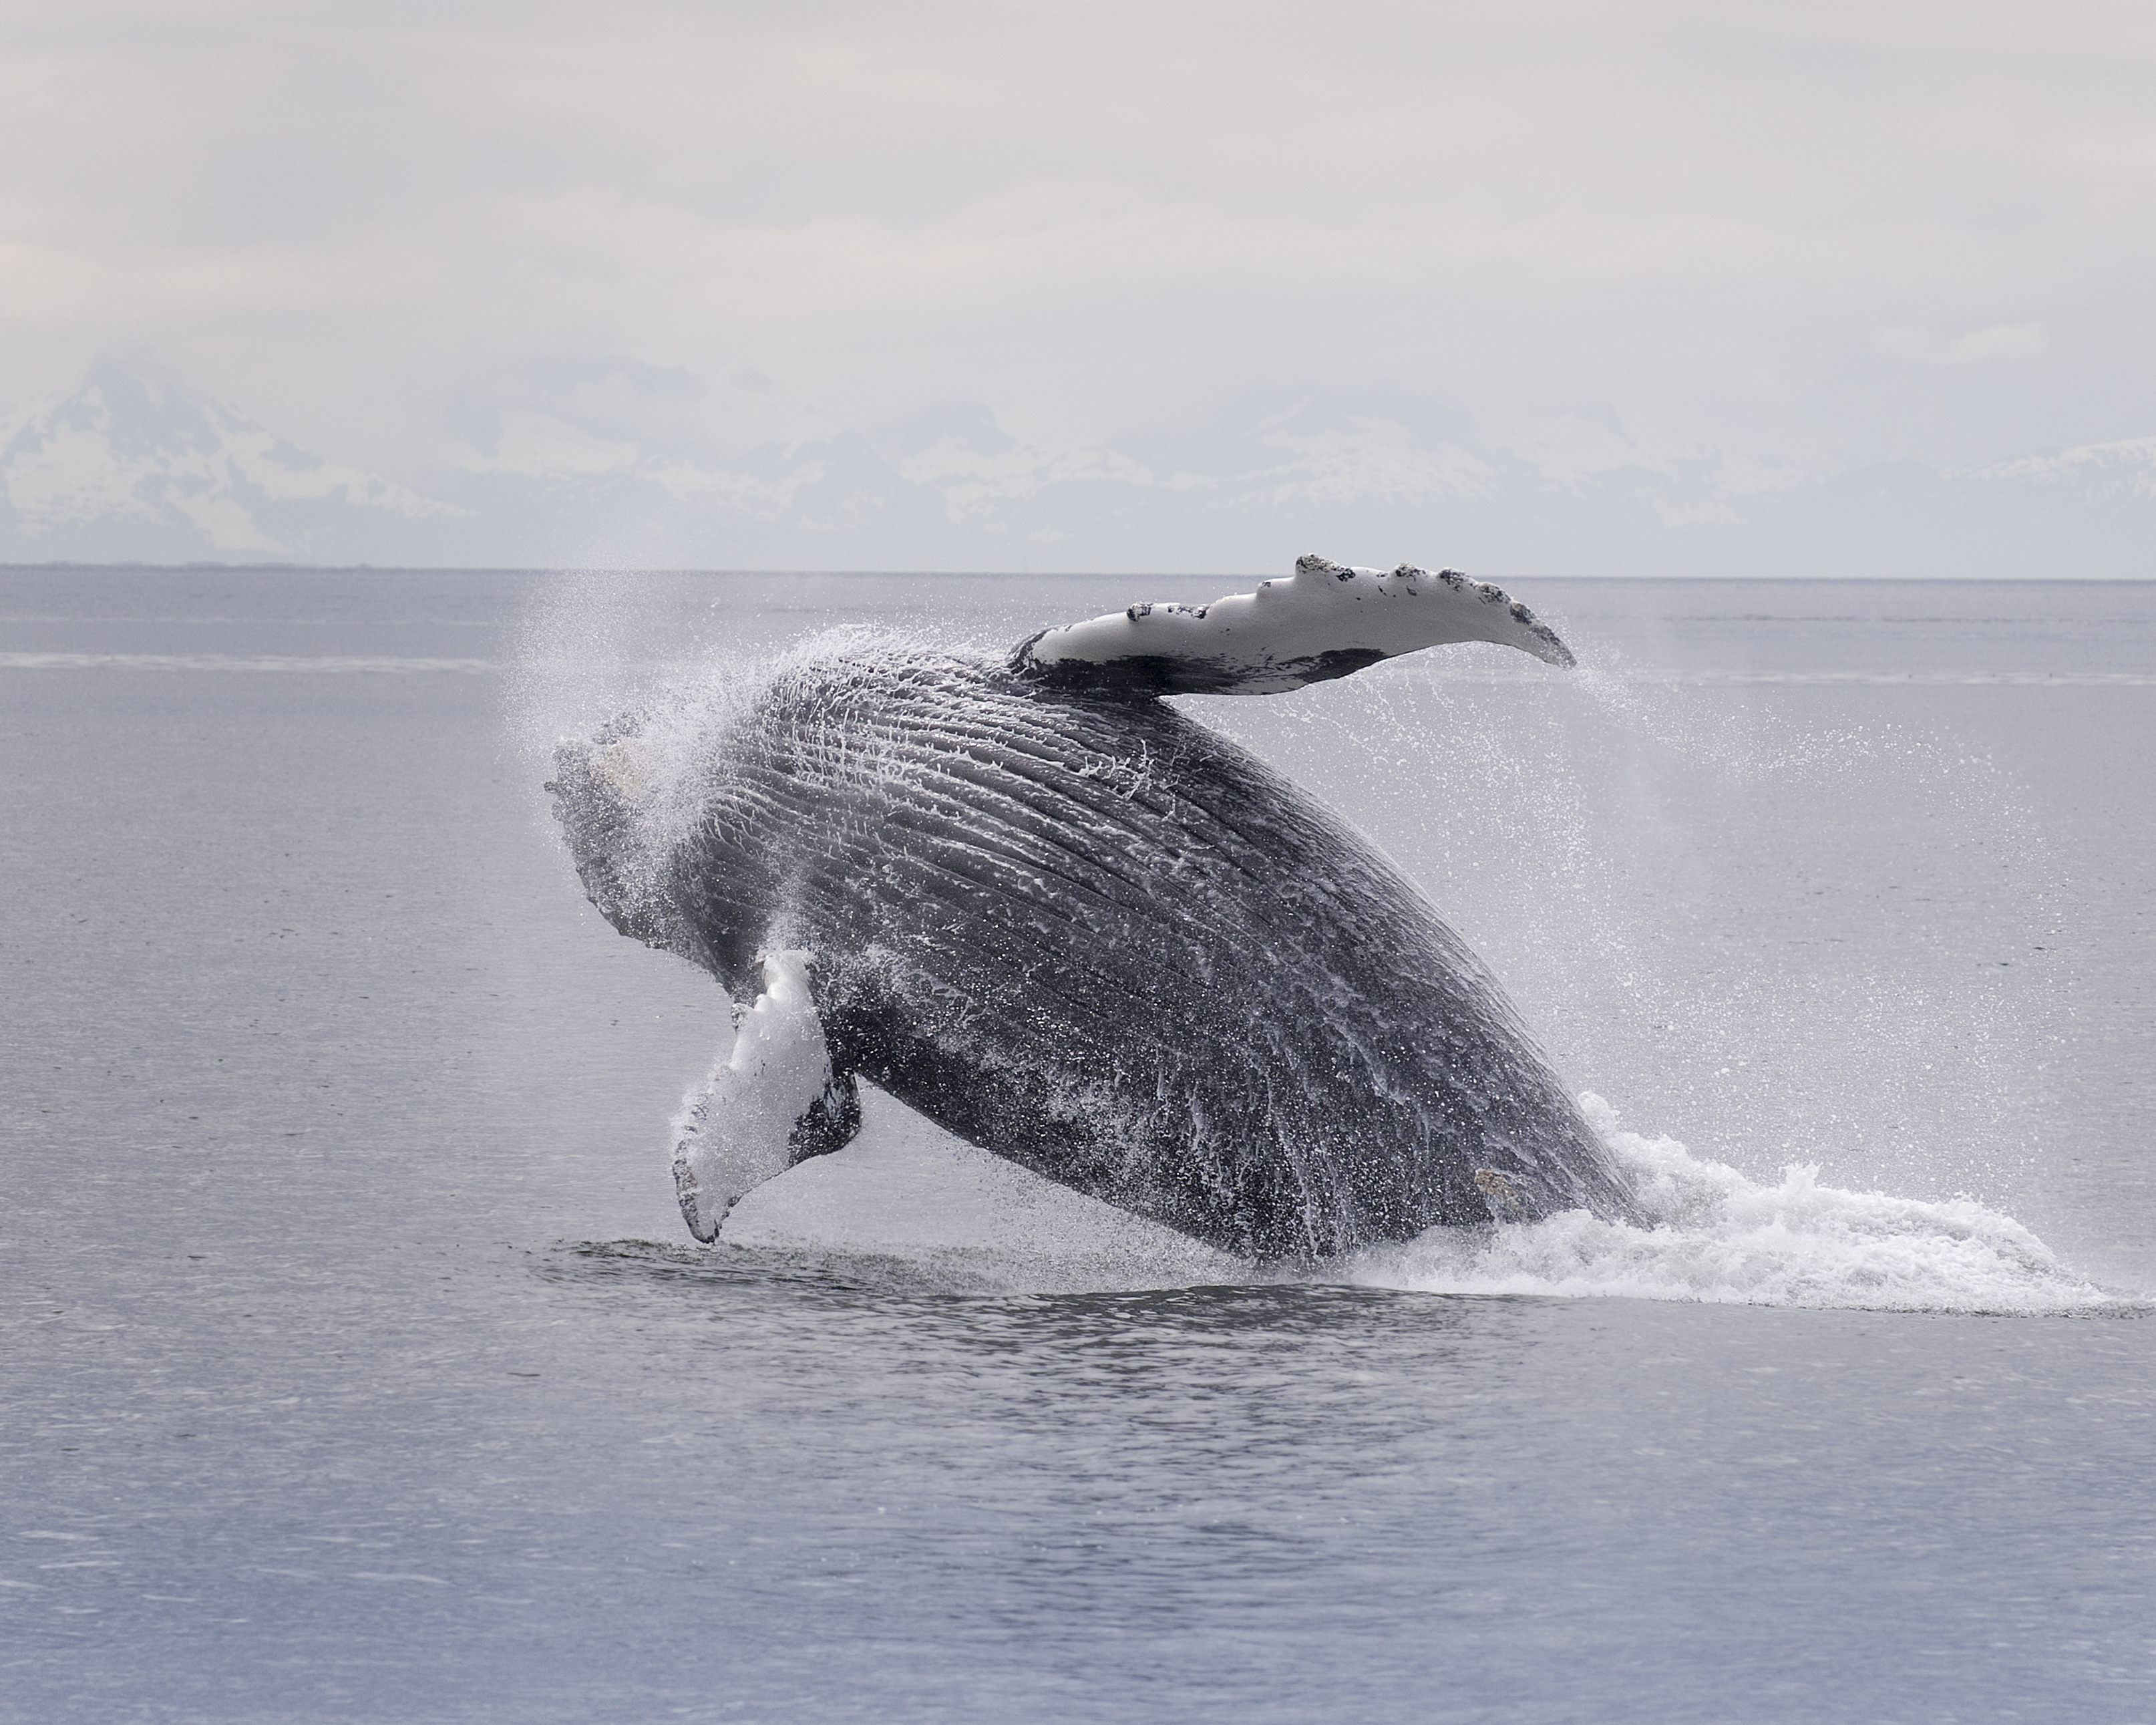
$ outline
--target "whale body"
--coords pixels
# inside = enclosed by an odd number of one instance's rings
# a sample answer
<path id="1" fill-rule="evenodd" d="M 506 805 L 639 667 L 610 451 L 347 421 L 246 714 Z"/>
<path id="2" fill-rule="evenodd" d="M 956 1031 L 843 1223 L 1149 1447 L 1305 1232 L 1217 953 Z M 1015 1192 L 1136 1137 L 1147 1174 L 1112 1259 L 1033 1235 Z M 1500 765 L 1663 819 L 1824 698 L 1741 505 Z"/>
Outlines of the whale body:
<path id="1" fill-rule="evenodd" d="M 675 1177 L 691 1232 L 709 1240 L 741 1193 L 801 1159 L 839 1148 L 859 1126 L 858 1079 L 866 1079 L 960 1137 L 1069 1187 L 1252 1260 L 1306 1263 L 1442 1225 L 1528 1220 L 1579 1207 L 1612 1219 L 1634 1214 L 1623 1180 L 1494 980 L 1408 879 L 1347 824 L 1255 756 L 1159 698 L 1187 677 L 1214 688 L 1320 681 L 1386 656 L 1384 641 L 1270 653 L 1204 633 L 1201 613 L 1170 652 L 1112 636 L 1113 617 L 1060 655 L 1051 631 L 1002 659 L 843 637 L 795 652 L 702 724 L 668 775 L 653 774 L 653 717 L 633 715 L 560 749 L 552 792 L 587 895 L 618 929 L 706 967 L 741 1007 L 737 1041 L 676 1121 Z M 1547 658 L 1565 651 L 1531 616 L 1515 624 Z M 1311 559 L 1325 580 L 1393 579 Z"/>

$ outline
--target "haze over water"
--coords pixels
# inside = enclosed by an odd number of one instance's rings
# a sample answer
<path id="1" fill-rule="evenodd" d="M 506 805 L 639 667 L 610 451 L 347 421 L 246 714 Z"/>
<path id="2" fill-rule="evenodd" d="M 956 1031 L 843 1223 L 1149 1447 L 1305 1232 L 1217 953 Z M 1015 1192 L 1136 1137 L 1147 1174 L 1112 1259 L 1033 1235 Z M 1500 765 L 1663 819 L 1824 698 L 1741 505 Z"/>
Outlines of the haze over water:
<path id="1" fill-rule="evenodd" d="M 1189 703 L 1352 817 L 1407 869 L 1499 976 L 1574 1089 L 1595 1092 L 1674 1207 L 1657 1236 L 1543 1229 L 1419 1244 L 1298 1283 L 1253 1279 L 873 1106 L 863 1142 L 757 1195 L 717 1249 L 689 1244 L 665 1177 L 666 1118 L 728 1032 L 711 979 L 613 935 L 584 904 L 544 817 L 545 744 L 645 690 L 837 623 L 919 630 L 988 646 L 1139 598 L 1211 599 L 1226 580 L 70 570 L 0 573 L 11 1025 L 8 1043 L 3 1717 L 26 1719 L 2146 1718 L 2156 1711 L 2148 1052 L 2156 591 L 2143 584 L 1540 583 L 1521 591 L 1580 652 L 1570 679 L 1481 649 L 1441 651 L 1290 698 Z"/>

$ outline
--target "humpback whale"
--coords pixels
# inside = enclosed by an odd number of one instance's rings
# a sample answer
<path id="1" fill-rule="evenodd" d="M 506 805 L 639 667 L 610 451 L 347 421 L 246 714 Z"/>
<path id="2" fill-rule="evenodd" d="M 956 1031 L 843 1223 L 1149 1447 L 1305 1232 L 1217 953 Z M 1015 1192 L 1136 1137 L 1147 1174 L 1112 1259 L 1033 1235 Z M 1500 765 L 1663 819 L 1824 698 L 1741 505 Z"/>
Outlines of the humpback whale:
<path id="1" fill-rule="evenodd" d="M 1000 657 L 843 634 L 812 641 L 737 683 L 716 706 L 633 712 L 558 748 L 549 792 L 588 898 L 619 930 L 707 968 L 736 1002 L 736 1038 L 674 1122 L 675 1187 L 690 1233 L 709 1242 L 738 1197 L 805 1158 L 840 1149 L 858 1130 L 865 1079 L 960 1137 L 1061 1183 L 1254 1261 L 1302 1264 L 1440 1225 L 1526 1221 L 1582 1207 L 1606 1219 L 1637 1216 L 1624 1179 L 1491 976 L 1394 865 L 1309 794 L 1164 698 L 1183 693 L 1276 694 L 1446 641 L 1495 641 L 1567 667 L 1570 651 L 1524 605 L 1455 572 L 1352 568 L 1310 556 L 1289 577 L 1204 606 L 1148 605 L 1034 634 Z"/>

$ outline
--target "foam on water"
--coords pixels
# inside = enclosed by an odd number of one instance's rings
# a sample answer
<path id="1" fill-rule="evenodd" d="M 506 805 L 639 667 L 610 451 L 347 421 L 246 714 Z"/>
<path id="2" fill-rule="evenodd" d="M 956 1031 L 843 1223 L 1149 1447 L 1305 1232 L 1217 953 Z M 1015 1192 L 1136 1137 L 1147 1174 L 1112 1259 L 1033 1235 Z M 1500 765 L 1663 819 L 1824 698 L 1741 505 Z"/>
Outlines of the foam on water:
<path id="1" fill-rule="evenodd" d="M 1434 1292 L 1622 1297 L 1793 1306 L 2028 1314 L 2126 1309 L 2130 1303 L 2087 1282 L 2014 1218 L 1968 1198 L 1933 1202 L 1822 1186 L 1815 1165 L 1789 1165 L 1777 1183 L 1756 1182 L 1731 1166 L 1694 1156 L 1679 1142 L 1624 1130 L 1609 1103 L 1589 1092 L 1582 1097 L 1584 1111 L 1635 1180 L 1650 1228 L 1602 1222 L 1578 1211 L 1535 1224 L 1474 1230 L 1434 1229 L 1408 1244 L 1358 1253 L 1336 1269 L 1356 1284 Z"/>

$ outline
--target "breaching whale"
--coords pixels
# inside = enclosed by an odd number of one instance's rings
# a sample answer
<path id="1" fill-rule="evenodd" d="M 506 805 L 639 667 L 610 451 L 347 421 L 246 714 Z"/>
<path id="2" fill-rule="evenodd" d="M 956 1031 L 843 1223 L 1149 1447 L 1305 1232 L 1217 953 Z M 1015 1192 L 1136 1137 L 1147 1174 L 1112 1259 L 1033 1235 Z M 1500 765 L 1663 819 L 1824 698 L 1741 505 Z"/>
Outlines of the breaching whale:
<path id="1" fill-rule="evenodd" d="M 1405 566 L 1385 574 L 1303 557 L 1294 576 L 1201 607 L 1148 605 L 1032 636 L 1001 659 L 841 635 L 794 651 L 690 727 L 647 711 L 559 747 L 551 793 L 585 892 L 616 929 L 708 968 L 737 1003 L 736 1039 L 675 1121 L 675 1179 L 690 1232 L 708 1242 L 742 1194 L 803 1159 L 841 1148 L 859 1128 L 858 1079 L 865 1078 L 958 1136 L 1061 1183 L 1253 1260 L 1306 1263 L 1440 1225 L 1530 1220 L 1578 1207 L 1609 1219 L 1635 1215 L 1623 1179 L 1493 979 L 1412 884 L 1352 828 L 1255 756 L 1161 698 L 1173 694 L 1281 693 L 1440 642 L 1492 641 L 1570 666 L 1558 636 L 1496 587 Z"/>

